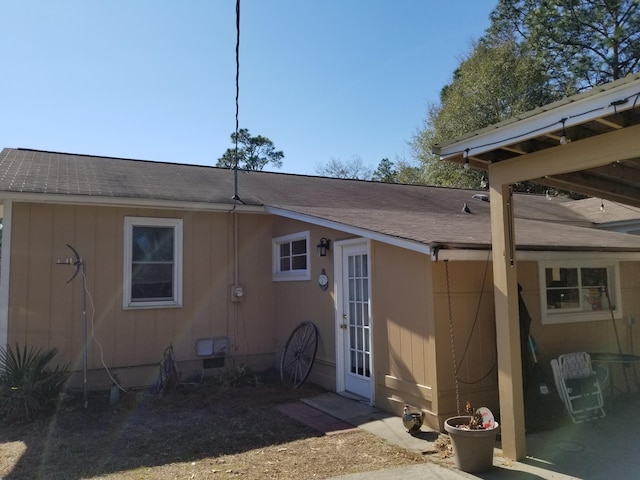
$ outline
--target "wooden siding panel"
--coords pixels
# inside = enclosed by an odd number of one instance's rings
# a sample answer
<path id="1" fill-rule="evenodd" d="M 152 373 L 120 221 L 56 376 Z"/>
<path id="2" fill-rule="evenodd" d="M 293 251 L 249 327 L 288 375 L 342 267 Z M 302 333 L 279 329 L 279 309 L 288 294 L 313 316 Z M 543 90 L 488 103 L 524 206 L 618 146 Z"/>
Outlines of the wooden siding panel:
<path id="1" fill-rule="evenodd" d="M 409 403 L 421 408 L 431 409 L 431 387 L 435 378 L 433 343 L 434 323 L 431 299 L 430 261 L 428 256 L 387 245 L 374 242 L 372 250 L 372 272 L 374 289 L 372 298 L 374 325 L 374 357 L 376 376 L 376 402 L 396 410 L 401 403 Z"/>
<path id="2" fill-rule="evenodd" d="M 538 277 L 538 267 L 534 261 L 518 264 L 519 272 L 527 268 L 527 275 L 520 275 L 524 298 L 532 318 L 531 333 L 536 342 L 538 359 L 543 368 L 550 372 L 549 361 L 561 354 L 576 351 L 599 352 L 618 352 L 618 344 L 615 332 L 617 328 L 621 348 L 624 353 L 639 354 L 640 337 L 638 331 L 638 325 L 640 310 L 640 262 L 620 262 L 620 275 L 623 312 L 613 320 L 596 321 L 549 325 L 542 325 L 540 319 L 540 295 Z M 616 382 L 622 382 L 625 378 L 618 372 Z M 631 315 L 637 322 L 629 326 L 628 320 Z"/>
<path id="3" fill-rule="evenodd" d="M 123 253 L 122 242 L 116 240 L 123 237 L 123 227 L 122 216 L 118 209 L 106 209 L 99 212 L 95 209 L 92 215 L 100 216 L 101 221 L 96 222 L 94 244 L 93 265 L 87 265 L 88 286 L 95 311 L 91 310 L 91 302 L 87 313 L 92 319 L 91 325 L 103 349 L 104 360 L 109 365 L 118 365 L 118 346 L 124 339 L 125 333 L 118 330 L 118 323 L 119 313 L 122 309 L 122 290 L 121 286 L 123 277 L 122 264 Z M 97 345 L 92 349 L 91 364 L 99 368 L 100 362 L 100 353 Z"/>
<path id="4" fill-rule="evenodd" d="M 207 336 L 228 336 L 232 343 L 229 355 L 252 354 L 260 363 L 274 355 L 275 296 L 270 273 L 271 258 L 272 216 L 239 214 L 239 279 L 247 291 L 246 299 L 236 304 L 231 302 L 230 287 L 233 280 L 233 256 L 232 215 L 224 213 L 169 211 L 125 208 L 35 204 L 14 202 L 11 286 L 9 302 L 9 342 L 59 347 L 59 362 L 72 362 L 72 368 L 80 369 L 82 356 L 82 280 L 80 276 L 71 283 L 66 283 L 73 272 L 73 267 L 56 265 L 54 261 L 72 256 L 65 243 L 73 245 L 86 260 L 89 294 L 87 308 L 89 369 L 102 370 L 101 353 L 92 338 L 93 333 L 103 347 L 105 361 L 109 367 L 118 369 L 138 365 L 154 365 L 161 359 L 164 349 L 173 344 L 178 361 L 195 361 L 195 339 Z M 182 218 L 184 223 L 183 307 L 179 308 L 156 308 L 125 311 L 122 306 L 124 219 L 127 215 L 146 217 Z"/>
<path id="5" fill-rule="evenodd" d="M 335 388 L 336 340 L 335 297 L 332 287 L 335 280 L 333 265 L 333 250 L 325 257 L 317 257 L 315 247 L 321 237 L 329 238 L 334 242 L 342 237 L 342 233 L 287 219 L 277 218 L 263 234 L 268 237 L 268 251 L 265 250 L 261 265 L 272 286 L 273 298 L 266 298 L 267 291 L 261 294 L 264 301 L 273 308 L 273 319 L 275 327 L 267 334 L 275 341 L 275 361 L 279 361 L 286 340 L 296 326 L 303 321 L 311 321 L 318 327 L 318 348 L 316 361 L 322 368 L 312 370 L 310 380 L 330 389 Z M 271 239 L 279 236 L 306 231 L 310 231 L 310 259 L 311 279 L 307 281 L 293 281 L 275 282 L 271 281 L 272 267 Z M 323 292 L 318 286 L 317 279 L 323 268 L 329 277 L 330 288 Z"/>
<path id="6" fill-rule="evenodd" d="M 8 343 L 13 346 L 17 343 L 23 344 L 28 341 L 28 314 L 27 310 L 28 304 L 27 298 L 29 277 L 29 271 L 26 265 L 28 259 L 30 223 L 30 212 L 28 204 L 14 203 L 12 218 L 12 241 L 10 278 L 11 282 L 8 315 Z"/>
<path id="7" fill-rule="evenodd" d="M 28 328 L 32 337 L 32 346 L 43 347 L 47 345 L 49 340 L 50 319 L 49 314 L 50 292 L 49 285 L 51 273 L 51 267 L 54 263 L 50 242 L 52 223 L 52 208 L 45 205 L 33 205 L 31 209 L 29 245 L 29 255 L 27 261 L 23 265 L 27 270 L 31 288 L 27 295 L 28 314 L 27 321 Z"/>
<path id="8" fill-rule="evenodd" d="M 48 327 L 50 330 L 49 347 L 54 347 L 59 349 L 57 360 L 64 364 L 69 363 L 71 368 L 81 368 L 81 357 L 78 350 L 82 345 L 81 334 L 83 328 L 82 311 L 82 278 L 79 273 L 74 280 L 70 281 L 76 269 L 73 265 L 55 265 L 50 280 L 50 285 L 43 285 L 51 292 L 50 315 L 50 323 Z M 49 206 L 52 212 L 53 220 L 51 236 L 46 239 L 50 242 L 51 262 L 68 260 L 75 261 L 75 257 L 70 249 L 65 245 L 70 244 L 77 248 L 81 248 L 74 244 L 75 214 L 74 209 L 59 209 Z M 73 342 L 78 352 L 74 353 Z M 88 279 L 87 284 L 92 285 Z"/>
<path id="9" fill-rule="evenodd" d="M 203 212 L 197 212 L 192 214 L 184 236 L 184 302 L 185 308 L 191 311 L 190 318 L 185 318 L 185 328 L 189 343 L 194 343 L 199 338 L 212 336 L 213 306 L 213 300 L 210 289 L 213 283 L 214 269 L 214 255 L 225 254 L 226 241 L 223 248 L 216 249 L 213 243 L 213 218 Z"/>
<path id="10" fill-rule="evenodd" d="M 440 417 L 456 413 L 456 403 L 453 358 L 451 337 L 449 301 L 451 305 L 451 319 L 453 323 L 453 340 L 456 364 L 458 368 L 458 389 L 462 406 L 468 400 L 477 405 L 485 405 L 497 412 L 497 374 L 496 367 L 495 318 L 493 306 L 493 289 L 491 265 L 486 262 L 448 262 L 449 282 L 446 275 L 447 265 L 444 261 L 433 263 L 433 281 L 436 324 L 437 385 L 434 389 L 437 400 L 437 412 Z"/>
<path id="11" fill-rule="evenodd" d="M 272 221 L 270 217 L 259 215 L 239 216 L 239 267 L 241 273 L 239 283 L 244 286 L 246 298 L 233 304 L 231 310 L 238 335 L 238 342 L 237 346 L 239 354 L 273 353 L 275 341 L 274 329 L 276 310 L 274 298 L 274 283 L 271 279 L 271 255 Z M 227 292 L 229 292 L 231 285 L 230 281 Z"/>

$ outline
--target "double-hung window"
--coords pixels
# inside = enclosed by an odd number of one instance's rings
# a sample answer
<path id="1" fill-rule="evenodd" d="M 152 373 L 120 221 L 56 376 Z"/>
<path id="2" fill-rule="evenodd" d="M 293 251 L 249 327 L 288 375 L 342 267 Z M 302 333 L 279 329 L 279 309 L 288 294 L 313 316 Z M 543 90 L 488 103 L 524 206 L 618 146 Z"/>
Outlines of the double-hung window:
<path id="1" fill-rule="evenodd" d="M 540 263 L 540 270 L 542 317 L 542 324 L 548 324 L 610 319 L 612 309 L 615 313 L 620 312 L 618 284 L 618 264 L 614 262 L 558 262 Z"/>
<path id="2" fill-rule="evenodd" d="M 124 275 L 123 308 L 136 308 L 174 306 L 180 306 L 182 302 L 182 219 L 139 217 L 125 217 L 124 240 Z"/>
<path id="3" fill-rule="evenodd" d="M 277 281 L 296 280 L 310 280 L 309 255 L 309 231 L 284 236 L 273 239 L 272 243 L 273 249 L 273 280 Z"/>

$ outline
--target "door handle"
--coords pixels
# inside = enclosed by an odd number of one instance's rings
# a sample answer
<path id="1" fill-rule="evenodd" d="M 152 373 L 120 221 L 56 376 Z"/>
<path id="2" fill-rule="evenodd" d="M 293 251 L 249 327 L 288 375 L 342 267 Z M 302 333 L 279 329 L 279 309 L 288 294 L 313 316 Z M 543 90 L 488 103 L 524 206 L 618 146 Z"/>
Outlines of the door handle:
<path id="1" fill-rule="evenodd" d="M 347 329 L 347 325 L 345 324 L 341 324 L 340 327 L 342 329 Z"/>

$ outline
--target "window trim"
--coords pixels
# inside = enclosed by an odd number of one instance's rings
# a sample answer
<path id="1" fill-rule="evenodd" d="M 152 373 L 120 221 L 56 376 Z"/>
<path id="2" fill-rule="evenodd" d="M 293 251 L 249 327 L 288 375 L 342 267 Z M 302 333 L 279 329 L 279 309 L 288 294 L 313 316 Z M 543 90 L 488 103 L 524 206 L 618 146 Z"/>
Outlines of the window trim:
<path id="1" fill-rule="evenodd" d="M 123 309 L 130 309 L 159 308 L 166 307 L 182 307 L 183 273 L 183 220 L 175 218 L 145 217 L 139 217 L 125 216 L 124 221 L 124 242 L 123 285 Z M 132 240 L 133 226 L 164 227 L 171 227 L 174 231 L 174 260 L 173 283 L 173 299 L 169 300 L 148 301 L 142 302 L 133 301 L 131 297 L 132 265 Z"/>
<path id="2" fill-rule="evenodd" d="M 311 279 L 310 266 L 310 231 L 304 231 L 278 237 L 272 239 L 272 277 L 273 281 L 307 281 Z M 280 271 L 280 245 L 284 243 L 290 243 L 299 240 L 306 240 L 306 269 L 302 270 Z"/>
<path id="3" fill-rule="evenodd" d="M 541 323 L 544 325 L 548 325 L 607 320 L 611 318 L 611 311 L 607 308 L 602 310 L 592 311 L 583 310 L 558 313 L 552 313 L 552 310 L 547 308 L 547 289 L 545 272 L 547 268 L 606 268 L 609 292 L 614 308 L 613 312 L 614 316 L 619 317 L 623 311 L 620 284 L 620 270 L 618 261 L 598 261 L 586 260 L 577 260 L 538 262 L 539 281 L 540 291 L 540 301 Z"/>

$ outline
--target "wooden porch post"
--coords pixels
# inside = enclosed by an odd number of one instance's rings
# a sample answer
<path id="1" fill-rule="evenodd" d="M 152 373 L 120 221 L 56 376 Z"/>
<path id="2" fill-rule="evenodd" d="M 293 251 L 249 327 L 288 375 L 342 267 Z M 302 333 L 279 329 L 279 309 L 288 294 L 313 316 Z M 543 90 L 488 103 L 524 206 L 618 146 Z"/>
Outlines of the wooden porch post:
<path id="1" fill-rule="evenodd" d="M 514 219 L 510 184 L 494 184 L 494 178 L 490 177 L 492 181 L 490 195 L 491 223 L 493 258 L 494 292 L 496 323 L 496 333 L 501 432 L 503 453 L 508 459 L 521 460 L 526 454 L 523 384 L 520 348 L 520 334 L 517 286 L 517 271 L 515 259 Z"/>

